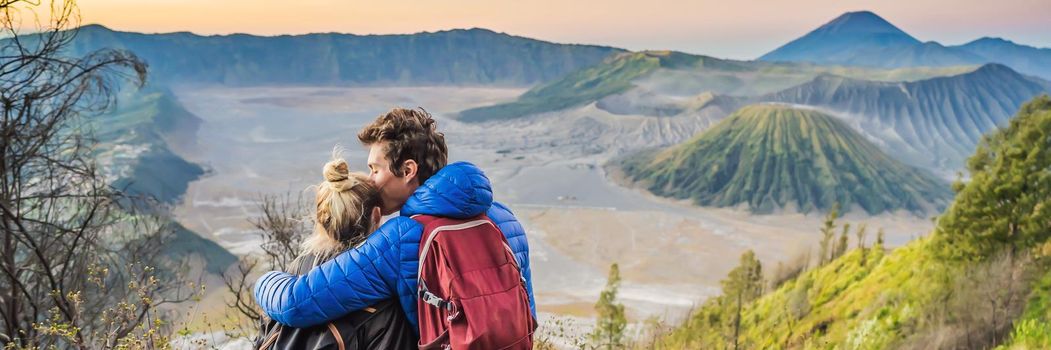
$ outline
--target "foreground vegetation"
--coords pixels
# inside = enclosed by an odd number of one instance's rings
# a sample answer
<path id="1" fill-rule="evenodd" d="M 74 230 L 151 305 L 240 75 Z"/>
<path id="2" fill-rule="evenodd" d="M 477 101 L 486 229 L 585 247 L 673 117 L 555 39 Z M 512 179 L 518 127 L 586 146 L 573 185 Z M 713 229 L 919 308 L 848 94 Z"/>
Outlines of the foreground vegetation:
<path id="1" fill-rule="evenodd" d="M 113 107 L 117 91 L 124 84 L 142 86 L 146 79 L 146 65 L 130 52 L 110 49 L 89 52 L 73 58 L 63 54 L 75 37 L 79 16 L 75 0 L 47 2 L 13 0 L 0 2 L 0 94 L 0 197 L 0 346 L 6 349 L 67 348 L 91 349 L 164 347 L 171 332 L 163 305 L 190 300 L 195 289 L 181 277 L 182 265 L 160 253 L 174 231 L 162 208 L 153 198 L 137 195 L 114 186 L 98 161 L 96 129 L 89 119 Z M 21 27 L 36 22 L 37 28 Z"/>
<path id="2" fill-rule="evenodd" d="M 865 247 L 862 239 L 855 240 L 855 248 L 829 261 L 820 256 L 812 267 L 805 263 L 798 276 L 771 278 L 765 293 L 753 300 L 739 297 L 733 284 L 724 285 L 724 295 L 709 300 L 680 327 L 658 341 L 656 348 L 699 348 L 710 349 L 751 348 L 797 349 L 989 349 L 1038 349 L 1051 347 L 1051 268 L 1051 100 L 1045 95 L 1025 105 L 1008 127 L 986 137 L 969 163 L 970 179 L 956 183 L 956 199 L 940 218 L 933 234 L 887 253 L 880 245 Z M 726 281 L 741 281 L 732 274 Z M 746 301 L 739 309 L 737 300 Z"/>

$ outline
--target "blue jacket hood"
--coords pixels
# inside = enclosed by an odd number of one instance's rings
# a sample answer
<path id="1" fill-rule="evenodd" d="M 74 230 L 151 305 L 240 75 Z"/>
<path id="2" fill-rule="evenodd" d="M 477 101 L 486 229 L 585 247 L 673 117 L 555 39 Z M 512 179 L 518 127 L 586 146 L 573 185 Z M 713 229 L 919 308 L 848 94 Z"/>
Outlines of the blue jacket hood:
<path id="1" fill-rule="evenodd" d="M 486 212 L 493 204 L 493 194 L 489 180 L 479 168 L 469 162 L 457 162 L 445 166 L 423 183 L 411 196 L 401 210 L 401 215 L 408 216 L 420 214 L 461 219 L 471 218 Z"/>

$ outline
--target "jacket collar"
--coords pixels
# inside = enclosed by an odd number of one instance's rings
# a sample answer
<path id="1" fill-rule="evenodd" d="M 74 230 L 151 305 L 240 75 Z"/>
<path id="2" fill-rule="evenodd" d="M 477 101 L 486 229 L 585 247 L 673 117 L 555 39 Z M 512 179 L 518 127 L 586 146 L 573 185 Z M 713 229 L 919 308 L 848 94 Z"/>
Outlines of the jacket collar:
<path id="1" fill-rule="evenodd" d="M 411 216 L 419 214 L 460 219 L 464 219 L 476 216 L 486 212 L 493 203 L 493 194 L 489 180 L 479 168 L 469 162 L 457 162 L 445 166 L 423 183 L 420 187 L 415 190 L 401 210 L 401 216 Z"/>

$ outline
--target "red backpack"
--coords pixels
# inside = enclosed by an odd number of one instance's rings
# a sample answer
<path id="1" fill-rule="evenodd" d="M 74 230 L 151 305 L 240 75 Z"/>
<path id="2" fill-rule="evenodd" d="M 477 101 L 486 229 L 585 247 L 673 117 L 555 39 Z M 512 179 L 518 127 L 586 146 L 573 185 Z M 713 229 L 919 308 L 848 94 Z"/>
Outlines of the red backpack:
<path id="1" fill-rule="evenodd" d="M 538 325 L 532 316 L 524 281 L 514 256 L 503 234 L 485 214 L 474 218 L 462 220 L 422 215 L 412 217 L 424 226 L 420 244 L 418 280 L 418 308 L 421 349 L 532 349 L 532 334 Z"/>

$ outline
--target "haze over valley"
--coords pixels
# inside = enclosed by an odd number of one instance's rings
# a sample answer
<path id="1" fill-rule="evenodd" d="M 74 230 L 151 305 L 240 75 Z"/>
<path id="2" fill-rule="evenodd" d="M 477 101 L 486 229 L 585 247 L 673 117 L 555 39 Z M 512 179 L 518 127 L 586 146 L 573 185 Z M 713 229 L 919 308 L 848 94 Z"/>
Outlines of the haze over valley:
<path id="1" fill-rule="evenodd" d="M 357 130 L 391 107 L 423 107 L 436 117 L 449 145 L 450 161 L 469 161 L 481 166 L 493 183 L 496 200 L 508 204 L 528 231 L 537 304 L 543 318 L 567 317 L 577 324 L 593 324 L 595 298 L 603 288 L 610 263 L 618 263 L 624 280 L 620 296 L 633 323 L 654 315 L 676 323 L 707 298 L 721 294 L 721 282 L 747 249 L 768 267 L 809 254 L 822 238 L 819 229 L 832 206 L 842 205 L 843 221 L 885 231 L 887 247 L 900 247 L 933 231 L 936 218 L 953 202 L 951 185 L 984 135 L 1006 126 L 1024 103 L 1051 90 L 1051 49 L 1026 47 L 1002 40 L 983 39 L 960 46 L 922 43 L 871 12 L 851 12 L 751 62 L 668 51 L 632 51 L 602 46 L 558 44 L 479 29 L 400 35 L 321 34 L 269 37 L 244 35 L 202 36 L 189 33 L 147 34 L 119 32 L 100 26 L 82 27 L 74 52 L 110 46 L 133 51 L 151 65 L 147 90 L 121 93 L 118 109 L 107 117 L 165 126 L 156 130 L 124 127 L 106 137 L 114 145 L 106 155 L 115 179 L 169 203 L 192 248 L 182 252 L 221 266 L 208 267 L 213 277 L 240 256 L 260 253 L 261 238 L 252 223 L 263 195 L 302 197 L 308 208 L 314 195 L 309 186 L 321 181 L 321 167 L 339 144 L 354 171 L 365 171 L 367 152 L 357 143 Z M 128 129 L 149 135 L 124 139 Z M 223 295 L 213 294 L 206 299 L 218 306 Z"/>

